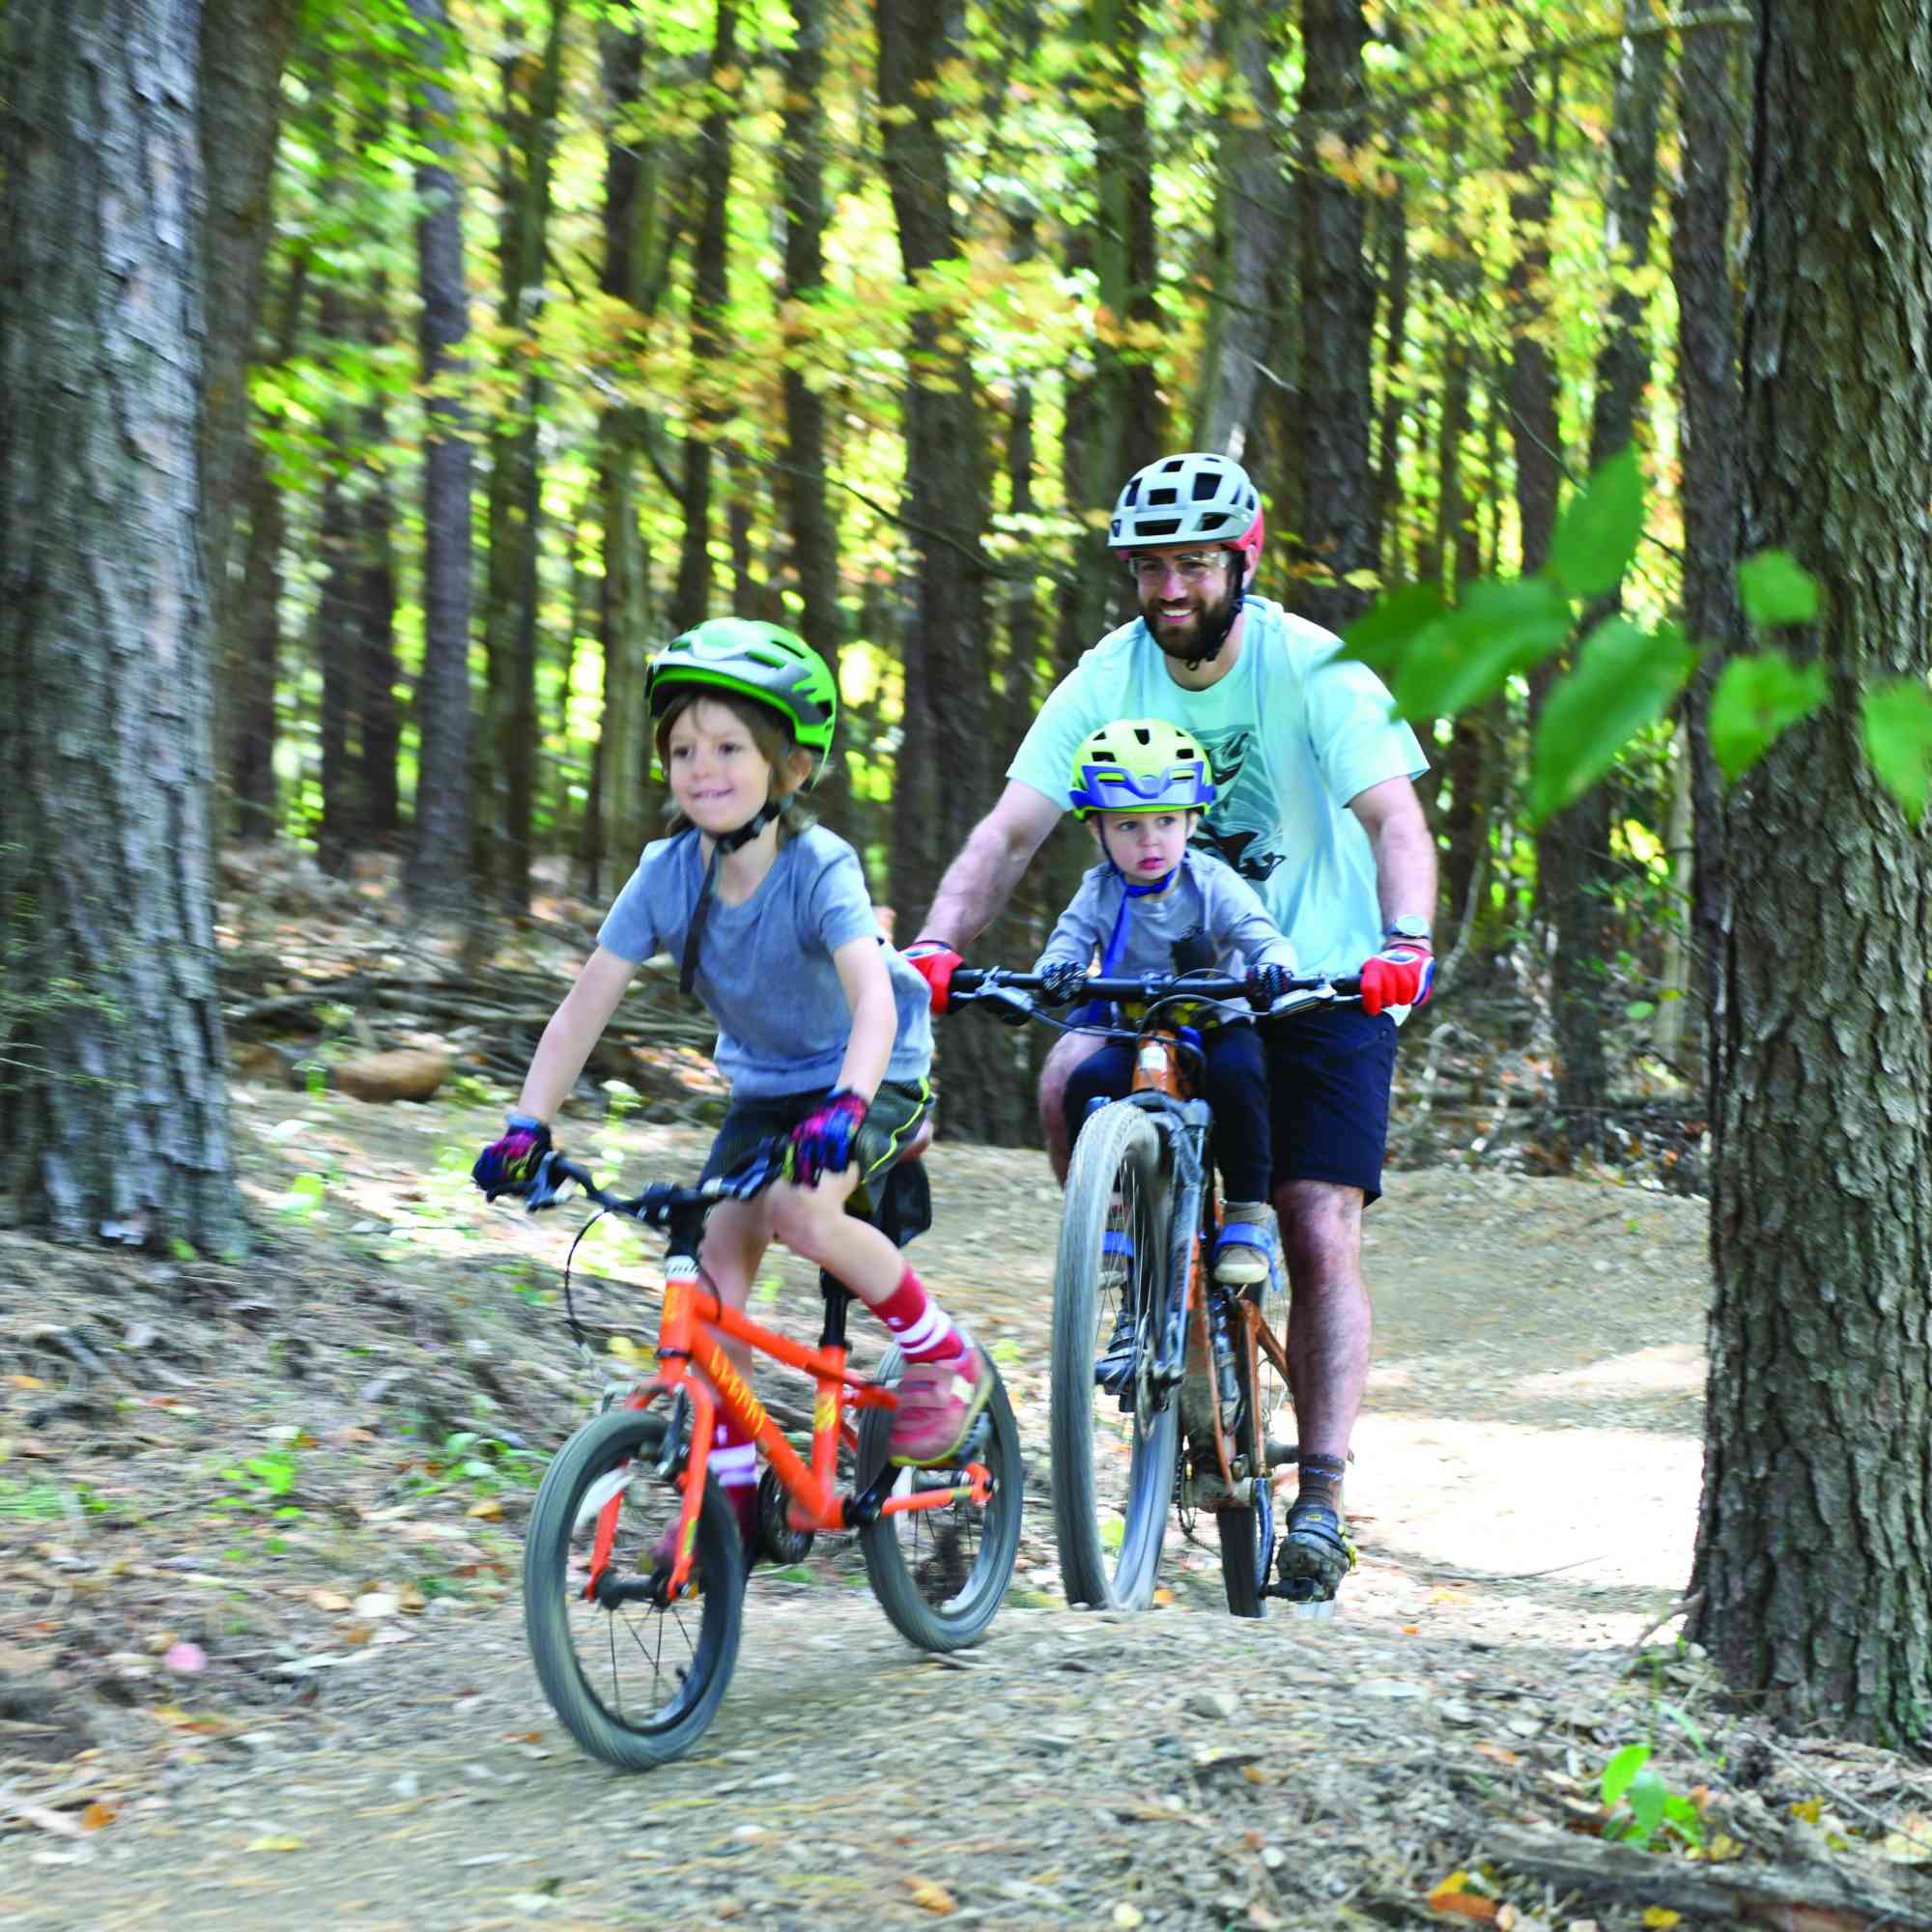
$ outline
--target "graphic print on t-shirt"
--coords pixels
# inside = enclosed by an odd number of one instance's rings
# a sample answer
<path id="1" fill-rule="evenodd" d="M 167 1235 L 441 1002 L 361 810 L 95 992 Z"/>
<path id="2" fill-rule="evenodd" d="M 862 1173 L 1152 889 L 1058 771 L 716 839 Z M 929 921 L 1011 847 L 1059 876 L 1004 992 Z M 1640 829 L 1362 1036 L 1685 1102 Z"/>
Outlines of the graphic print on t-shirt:
<path id="1" fill-rule="evenodd" d="M 1260 891 L 1287 855 L 1279 848 L 1280 811 L 1261 761 L 1248 770 L 1256 734 L 1251 727 L 1242 726 L 1221 732 L 1196 731 L 1213 770 L 1217 797 L 1203 817 L 1191 842 L 1220 858 Z"/>

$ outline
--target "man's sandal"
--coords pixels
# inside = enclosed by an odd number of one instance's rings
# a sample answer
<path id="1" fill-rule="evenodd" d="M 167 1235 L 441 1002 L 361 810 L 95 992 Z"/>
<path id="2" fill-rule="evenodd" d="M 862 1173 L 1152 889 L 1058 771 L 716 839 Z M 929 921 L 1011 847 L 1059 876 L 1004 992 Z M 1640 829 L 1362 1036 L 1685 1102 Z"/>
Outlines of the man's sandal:
<path id="1" fill-rule="evenodd" d="M 1341 1515 L 1329 1505 L 1312 1500 L 1295 1502 L 1288 1511 L 1276 1568 L 1284 1594 L 1293 1601 L 1323 1602 L 1331 1600 L 1350 1572 L 1356 1566 L 1356 1549 Z"/>

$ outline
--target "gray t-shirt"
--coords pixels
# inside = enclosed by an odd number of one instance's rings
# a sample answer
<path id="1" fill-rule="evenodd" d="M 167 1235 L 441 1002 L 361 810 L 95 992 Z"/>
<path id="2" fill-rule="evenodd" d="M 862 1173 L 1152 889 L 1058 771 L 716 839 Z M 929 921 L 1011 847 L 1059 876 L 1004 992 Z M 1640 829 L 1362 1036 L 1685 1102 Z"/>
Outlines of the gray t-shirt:
<path id="1" fill-rule="evenodd" d="M 1186 966 L 1240 977 L 1254 964 L 1278 963 L 1293 971 L 1297 963 L 1293 949 L 1251 887 L 1221 860 L 1192 847 L 1183 854 L 1178 875 L 1168 893 L 1132 898 L 1122 952 L 1113 970 L 1122 975 L 1177 971 L 1176 945 L 1191 938 L 1203 942 L 1199 957 L 1187 959 Z M 1088 870 L 1076 895 L 1061 916 L 1035 968 L 1036 973 L 1062 959 L 1084 963 L 1104 953 L 1125 895 L 1125 882 L 1113 865 L 1103 862 Z"/>
<path id="2" fill-rule="evenodd" d="M 736 1096 L 792 1094 L 831 1087 L 840 1071 L 851 1032 L 851 1014 L 831 954 L 860 937 L 884 944 L 857 855 L 849 844 L 819 826 L 782 842 L 772 867 L 752 896 L 737 906 L 712 899 L 696 961 L 694 987 L 720 1027 L 713 1058 Z M 689 831 L 649 845 L 599 929 L 598 944 L 621 957 L 639 962 L 662 952 L 679 959 L 704 875 L 697 833 Z M 897 1012 L 897 1035 L 884 1078 L 916 1083 L 929 1070 L 933 1044 L 926 983 L 895 951 L 885 949 Z"/>

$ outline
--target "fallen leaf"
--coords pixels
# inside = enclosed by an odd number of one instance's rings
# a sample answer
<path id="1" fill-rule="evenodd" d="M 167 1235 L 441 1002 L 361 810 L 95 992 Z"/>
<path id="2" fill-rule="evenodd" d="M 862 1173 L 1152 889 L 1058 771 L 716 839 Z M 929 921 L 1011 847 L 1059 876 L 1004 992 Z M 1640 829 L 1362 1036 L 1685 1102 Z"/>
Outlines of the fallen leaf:
<path id="1" fill-rule="evenodd" d="M 327 1612 L 335 1613 L 350 1611 L 353 1606 L 352 1600 L 338 1592 L 326 1589 L 318 1589 L 310 1593 L 309 1600 L 314 1606 Z"/>
<path id="2" fill-rule="evenodd" d="M 1910 1813 L 1874 1847 L 1878 1856 L 1893 1862 L 1911 1864 L 1932 1862 L 1932 1820 L 1921 1814 Z"/>
<path id="3" fill-rule="evenodd" d="M 1170 1606 L 1175 1601 L 1175 1594 L 1172 1589 L 1163 1586 L 1155 1589 L 1151 1600 L 1154 1606 Z M 1136 1918 L 1133 1922 L 1138 1923 L 1140 1919 Z M 1128 1907 L 1124 1909 L 1132 1910 L 1134 1908 Z"/>
<path id="4" fill-rule="evenodd" d="M 357 1623 L 346 1627 L 341 1634 L 341 1641 L 353 1647 L 358 1647 L 369 1644 L 374 1635 L 373 1626 Z"/>
<path id="5" fill-rule="evenodd" d="M 97 1831 L 113 1822 L 118 1815 L 118 1808 L 99 1799 L 90 1803 L 81 1813 L 79 1822 L 85 1831 Z"/>
<path id="6" fill-rule="evenodd" d="M 421 1591 L 414 1586 L 406 1584 L 398 1591 L 396 1600 L 399 1606 L 405 1613 L 415 1614 L 422 1612 L 427 1607 L 427 1600 Z"/>
<path id="7" fill-rule="evenodd" d="M 17 1389 L 29 1390 L 44 1388 L 47 1384 L 41 1378 L 30 1375 L 13 1374 L 6 1378 L 8 1385 Z"/>
<path id="8" fill-rule="evenodd" d="M 1408 1624 L 1400 1627 L 1402 1634 L 1420 1634 L 1420 1626 L 1413 1624 Z"/>
<path id="9" fill-rule="evenodd" d="M 1499 1763 L 1511 1766 L 1520 1765 L 1522 1761 L 1520 1755 L 1514 1751 L 1488 1742 L 1478 1742 L 1474 1747 L 1478 1753 L 1486 1756 Z"/>
<path id="10" fill-rule="evenodd" d="M 495 1498 L 486 1498 L 471 1506 L 467 1512 L 467 1516 L 471 1519 L 497 1520 L 503 1516 L 502 1502 Z"/>
<path id="11" fill-rule="evenodd" d="M 249 1853 L 288 1853 L 298 1851 L 303 1848 L 304 1841 L 298 1837 L 286 1834 L 265 1834 L 250 1841 L 244 1849 Z"/>
<path id="12" fill-rule="evenodd" d="M 1110 1920 L 1114 1925 L 1123 1928 L 1133 1928 L 1144 1924 L 1144 1915 L 1138 1908 L 1125 1900 L 1114 1905 Z"/>
<path id="13" fill-rule="evenodd" d="M 1675 1910 L 1659 1906 L 1650 1906 L 1643 1909 L 1640 1921 L 1647 1927 L 1662 1929 L 1678 1925 L 1683 1916 Z"/>
<path id="14" fill-rule="evenodd" d="M 1474 1892 L 1461 1891 L 1447 1894 L 1431 1893 L 1428 1901 L 1433 1910 L 1445 1916 L 1461 1917 L 1486 1923 L 1496 1918 L 1499 1908 L 1495 1902 Z"/>
<path id="15" fill-rule="evenodd" d="M 907 1879 L 906 1883 L 912 1903 L 921 1909 L 936 1916 L 949 1916 L 957 1910 L 957 1902 L 944 1886 L 932 1881 Z"/>

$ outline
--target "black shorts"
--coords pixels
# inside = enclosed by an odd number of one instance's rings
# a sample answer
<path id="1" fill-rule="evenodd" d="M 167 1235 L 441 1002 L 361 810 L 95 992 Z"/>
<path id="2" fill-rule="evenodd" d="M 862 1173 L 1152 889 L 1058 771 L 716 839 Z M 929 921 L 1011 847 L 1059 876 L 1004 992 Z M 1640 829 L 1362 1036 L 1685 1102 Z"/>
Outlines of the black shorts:
<path id="1" fill-rule="evenodd" d="M 1299 1179 L 1360 1187 L 1368 1204 L 1379 1198 L 1397 1039 L 1396 1022 L 1386 1013 L 1371 1016 L 1352 1007 L 1330 1007 L 1261 1024 L 1268 1076 L 1274 1187 Z"/>
<path id="2" fill-rule="evenodd" d="M 914 1083 L 886 1081 L 878 1087 L 856 1141 L 855 1156 L 863 1178 L 849 1204 L 862 1215 L 873 1207 L 867 1182 L 895 1161 L 932 1107 L 936 1091 L 928 1079 Z M 733 1100 L 706 1159 L 701 1178 L 710 1179 L 731 1171 L 762 1141 L 789 1133 L 830 1095 L 828 1088 L 794 1094 L 751 1096 Z"/>

